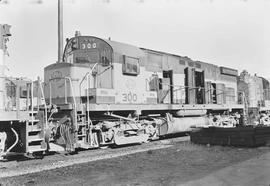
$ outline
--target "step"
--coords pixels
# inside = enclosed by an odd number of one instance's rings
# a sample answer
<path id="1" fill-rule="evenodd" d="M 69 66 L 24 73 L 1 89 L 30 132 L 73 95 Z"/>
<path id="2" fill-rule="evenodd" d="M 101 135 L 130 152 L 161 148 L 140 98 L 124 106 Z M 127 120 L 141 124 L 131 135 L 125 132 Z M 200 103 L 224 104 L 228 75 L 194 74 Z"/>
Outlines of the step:
<path id="1" fill-rule="evenodd" d="M 37 111 L 29 111 L 29 115 L 33 114 L 37 114 L 39 112 Z"/>
<path id="2" fill-rule="evenodd" d="M 82 123 L 77 123 L 78 126 L 86 126 L 88 124 Z"/>
<path id="3" fill-rule="evenodd" d="M 31 153 L 35 152 L 44 151 L 46 150 L 46 148 L 42 148 L 41 145 L 30 145 L 32 146 L 28 146 L 28 152 Z"/>
<path id="4" fill-rule="evenodd" d="M 77 137 L 85 137 L 87 135 L 85 134 L 78 134 Z"/>
<path id="5" fill-rule="evenodd" d="M 32 122 L 35 123 L 39 122 L 41 120 L 36 119 L 32 119 L 34 120 L 30 119 L 29 122 L 30 125 Z"/>
<path id="6" fill-rule="evenodd" d="M 28 126 L 29 132 L 41 131 L 42 129 L 40 126 L 36 125 L 31 125 L 31 124 Z"/>
<path id="7" fill-rule="evenodd" d="M 32 135 L 28 136 L 28 141 L 29 143 L 32 142 L 41 141 L 44 139 L 40 137 L 38 133 L 37 135 Z"/>

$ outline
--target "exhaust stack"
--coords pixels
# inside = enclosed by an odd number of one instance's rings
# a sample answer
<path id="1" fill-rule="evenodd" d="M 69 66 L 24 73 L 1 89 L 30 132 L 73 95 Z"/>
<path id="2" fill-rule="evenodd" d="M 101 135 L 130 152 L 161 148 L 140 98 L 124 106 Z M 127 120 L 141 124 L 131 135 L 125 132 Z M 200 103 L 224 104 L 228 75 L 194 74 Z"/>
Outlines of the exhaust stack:
<path id="1" fill-rule="evenodd" d="M 58 0 L 58 60 L 57 62 L 59 63 L 64 61 L 62 61 L 63 53 L 63 0 Z"/>

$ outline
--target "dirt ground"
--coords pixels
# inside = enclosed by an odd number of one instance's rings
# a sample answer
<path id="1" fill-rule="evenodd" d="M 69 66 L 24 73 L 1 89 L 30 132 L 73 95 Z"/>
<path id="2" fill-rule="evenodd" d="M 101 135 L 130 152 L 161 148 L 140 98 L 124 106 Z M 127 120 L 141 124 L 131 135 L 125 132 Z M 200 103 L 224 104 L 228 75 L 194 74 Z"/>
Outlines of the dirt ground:
<path id="1" fill-rule="evenodd" d="M 195 145 L 188 141 L 186 142 L 170 142 L 172 146 L 166 148 L 155 150 L 149 150 L 145 152 L 136 153 L 110 159 L 99 160 L 94 162 L 80 164 L 36 173 L 19 176 L 4 178 L 0 179 L 0 185 L 69 185 L 71 186 L 78 185 L 156 185 L 174 185 L 183 184 L 188 181 L 198 179 L 223 168 L 261 155 L 270 151 L 270 147 L 252 148 L 239 148 L 231 147 L 209 146 Z M 134 148 L 138 148 L 138 146 L 134 146 Z"/>

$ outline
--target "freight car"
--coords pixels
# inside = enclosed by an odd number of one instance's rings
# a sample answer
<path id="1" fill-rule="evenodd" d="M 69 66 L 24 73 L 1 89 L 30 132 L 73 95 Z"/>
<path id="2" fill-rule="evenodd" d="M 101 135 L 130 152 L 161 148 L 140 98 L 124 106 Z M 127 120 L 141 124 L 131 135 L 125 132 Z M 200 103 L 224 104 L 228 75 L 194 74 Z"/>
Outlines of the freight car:
<path id="1" fill-rule="evenodd" d="M 10 30 L 10 25 L 5 24 L 3 25 L 0 24 L 0 159 L 11 154 L 23 154 L 28 155 L 37 152 L 41 152 L 47 149 L 46 141 L 44 137 L 45 125 L 47 121 L 45 118 L 47 118 L 46 106 L 44 96 L 42 96 L 43 90 L 42 82 L 40 80 L 34 81 L 27 78 L 19 78 L 7 77 L 5 73 L 6 69 L 5 58 L 7 55 L 7 43 L 11 35 Z"/>
<path id="2" fill-rule="evenodd" d="M 15 101 L 9 109 L 6 104 L 1 105 L 0 157 L 5 156 L 10 153 L 19 153 L 30 154 L 53 150 L 65 150 L 71 152 L 78 148 L 90 149 L 110 145 L 120 145 L 146 142 L 164 136 L 185 131 L 190 131 L 192 126 L 203 126 L 209 124 L 208 114 L 222 114 L 226 111 L 232 113 L 241 113 L 245 109 L 243 93 L 239 93 L 237 81 L 238 72 L 237 70 L 198 61 L 194 61 L 187 57 L 167 53 L 134 46 L 110 40 L 103 39 L 92 36 L 82 36 L 78 34 L 72 38 L 68 39 L 64 51 L 62 62 L 54 63 L 44 68 L 44 82 L 38 81 L 25 81 L 21 83 L 13 80 L 13 94 L 7 95 L 7 86 L 1 86 L 4 100 L 10 99 Z M 5 83 L 8 79 L 4 75 Z"/>

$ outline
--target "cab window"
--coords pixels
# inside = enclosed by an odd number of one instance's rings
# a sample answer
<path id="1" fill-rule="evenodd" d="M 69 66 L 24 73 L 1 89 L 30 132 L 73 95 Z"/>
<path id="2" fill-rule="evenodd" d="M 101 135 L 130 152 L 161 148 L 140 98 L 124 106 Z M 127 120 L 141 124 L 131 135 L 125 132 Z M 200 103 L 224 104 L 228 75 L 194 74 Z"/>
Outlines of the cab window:
<path id="1" fill-rule="evenodd" d="M 139 58 L 130 57 L 130 56 L 123 55 L 123 74 L 128 75 L 138 75 L 140 71 L 139 64 Z"/>

